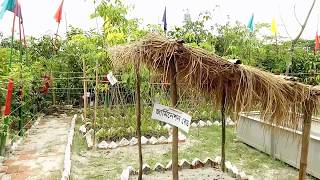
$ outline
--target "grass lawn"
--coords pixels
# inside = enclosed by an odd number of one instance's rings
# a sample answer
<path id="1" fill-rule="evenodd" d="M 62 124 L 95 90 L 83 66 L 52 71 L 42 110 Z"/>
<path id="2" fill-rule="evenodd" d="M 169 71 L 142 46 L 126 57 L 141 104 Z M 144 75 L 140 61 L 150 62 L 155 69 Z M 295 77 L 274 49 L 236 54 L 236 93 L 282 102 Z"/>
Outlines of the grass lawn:
<path id="1" fill-rule="evenodd" d="M 133 146 L 123 147 L 112 150 L 87 150 L 86 145 L 83 138 L 76 132 L 74 140 L 72 159 L 72 175 L 73 179 L 118 179 L 122 171 L 126 166 L 131 165 L 137 168 L 138 166 L 138 159 L 137 146 Z M 226 160 L 230 161 L 238 167 L 238 169 L 245 171 L 247 174 L 252 175 L 257 179 L 297 179 L 298 171 L 295 169 L 280 161 L 272 159 L 269 155 L 256 150 L 236 140 L 236 135 L 233 128 L 229 127 L 227 128 L 226 151 Z M 187 142 L 179 144 L 179 159 L 186 159 L 190 161 L 197 157 L 203 160 L 207 157 L 213 157 L 220 155 L 221 127 L 213 126 L 212 127 L 196 128 L 191 129 L 187 137 Z M 163 145 L 147 145 L 143 146 L 143 161 L 153 167 L 157 161 L 165 165 L 166 165 L 171 158 L 171 144 L 167 144 Z"/>

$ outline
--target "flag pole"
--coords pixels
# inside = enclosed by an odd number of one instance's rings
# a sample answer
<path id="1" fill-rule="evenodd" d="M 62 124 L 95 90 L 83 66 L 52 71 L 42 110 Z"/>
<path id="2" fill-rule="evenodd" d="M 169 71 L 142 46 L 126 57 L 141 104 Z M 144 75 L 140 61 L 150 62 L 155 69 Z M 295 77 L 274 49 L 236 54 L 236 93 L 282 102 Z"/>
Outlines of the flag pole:
<path id="1" fill-rule="evenodd" d="M 60 23 L 58 23 L 57 29 L 55 35 L 55 39 L 57 39 L 59 27 L 60 25 Z"/>
<path id="2" fill-rule="evenodd" d="M 179 135 L 178 127 L 174 126 L 173 125 L 172 132 L 172 174 L 173 180 L 177 180 L 179 179 L 179 175 L 178 170 L 179 170 L 178 161 L 178 133 Z M 169 60 L 170 76 L 171 99 L 171 106 L 176 109 L 179 96 L 178 95 L 176 75 L 177 75 L 177 70 L 175 64 L 176 63 L 174 58 L 170 58 L 172 59 L 167 59 Z M 167 27 L 166 10 L 166 6 L 165 8 L 162 20 L 163 21 L 163 25 L 165 36 L 167 35 Z"/>
<path id="3" fill-rule="evenodd" d="M 15 22 L 16 17 L 14 14 L 13 21 L 12 29 L 11 44 L 11 51 L 9 61 L 9 67 L 11 70 L 12 65 L 13 55 L 13 46 L 14 36 Z"/>
<path id="4" fill-rule="evenodd" d="M 62 0 L 62 1 L 57 10 L 55 14 L 54 18 L 58 24 L 57 28 L 53 45 L 54 46 L 55 54 L 59 53 L 58 52 L 58 47 L 56 45 L 58 36 L 58 32 L 60 24 L 61 19 L 62 9 L 64 1 L 65 0 Z M 53 81 L 54 83 L 54 79 L 52 69 L 52 61 L 50 65 L 51 73 L 51 77 L 52 87 L 54 86 Z M 53 89 L 52 93 L 52 97 L 53 105 L 55 105 L 56 98 L 55 96 L 55 92 Z"/>
<path id="5" fill-rule="evenodd" d="M 23 83 L 20 82 L 19 95 L 19 104 L 20 102 L 19 111 L 19 120 L 18 124 L 19 128 L 19 136 L 22 136 L 23 134 L 23 121 L 22 110 L 23 94 Z M 22 20 L 20 15 L 19 17 L 19 39 L 20 39 L 19 43 L 20 55 L 20 80 L 23 80 L 22 73 L 21 73 L 23 68 L 22 63 L 22 58 L 23 54 L 22 47 Z"/>

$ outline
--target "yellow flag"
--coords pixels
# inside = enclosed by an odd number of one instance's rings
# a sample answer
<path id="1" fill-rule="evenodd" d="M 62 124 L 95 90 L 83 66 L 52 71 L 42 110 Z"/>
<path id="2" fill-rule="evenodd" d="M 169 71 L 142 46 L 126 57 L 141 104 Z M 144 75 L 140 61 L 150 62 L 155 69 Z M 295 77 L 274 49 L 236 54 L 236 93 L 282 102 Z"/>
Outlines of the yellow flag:
<path id="1" fill-rule="evenodd" d="M 274 35 L 278 34 L 277 33 L 277 24 L 275 18 L 273 17 L 271 25 L 271 30 Z"/>

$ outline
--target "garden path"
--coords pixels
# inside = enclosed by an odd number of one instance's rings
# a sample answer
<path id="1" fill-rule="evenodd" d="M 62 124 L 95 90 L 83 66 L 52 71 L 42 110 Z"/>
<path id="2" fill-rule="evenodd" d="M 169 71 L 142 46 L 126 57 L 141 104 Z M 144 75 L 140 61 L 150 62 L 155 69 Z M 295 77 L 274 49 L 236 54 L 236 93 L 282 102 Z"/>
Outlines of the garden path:
<path id="1" fill-rule="evenodd" d="M 39 125 L 34 128 L 30 129 L 29 135 L 25 138 L 21 144 L 9 155 L 5 159 L 2 166 L 0 168 L 0 179 L 5 180 L 39 179 L 60 179 L 63 169 L 64 156 L 65 146 L 66 148 L 68 130 L 69 130 L 72 117 L 68 117 L 64 114 L 59 116 L 46 116 L 41 119 Z"/>

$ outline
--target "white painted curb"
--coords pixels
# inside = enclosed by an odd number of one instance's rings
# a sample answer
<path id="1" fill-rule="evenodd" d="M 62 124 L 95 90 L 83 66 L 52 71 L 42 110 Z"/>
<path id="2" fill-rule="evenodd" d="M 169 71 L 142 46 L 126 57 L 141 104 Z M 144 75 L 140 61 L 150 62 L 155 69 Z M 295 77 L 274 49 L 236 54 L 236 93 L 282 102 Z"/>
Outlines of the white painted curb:
<path id="1" fill-rule="evenodd" d="M 64 166 L 64 167 L 62 175 L 61 180 L 65 180 L 69 179 L 70 174 L 71 170 L 71 150 L 73 139 L 74 133 L 75 123 L 77 116 L 77 114 L 75 114 L 72 119 L 70 130 L 69 129 L 67 143 L 65 151 Z"/>

